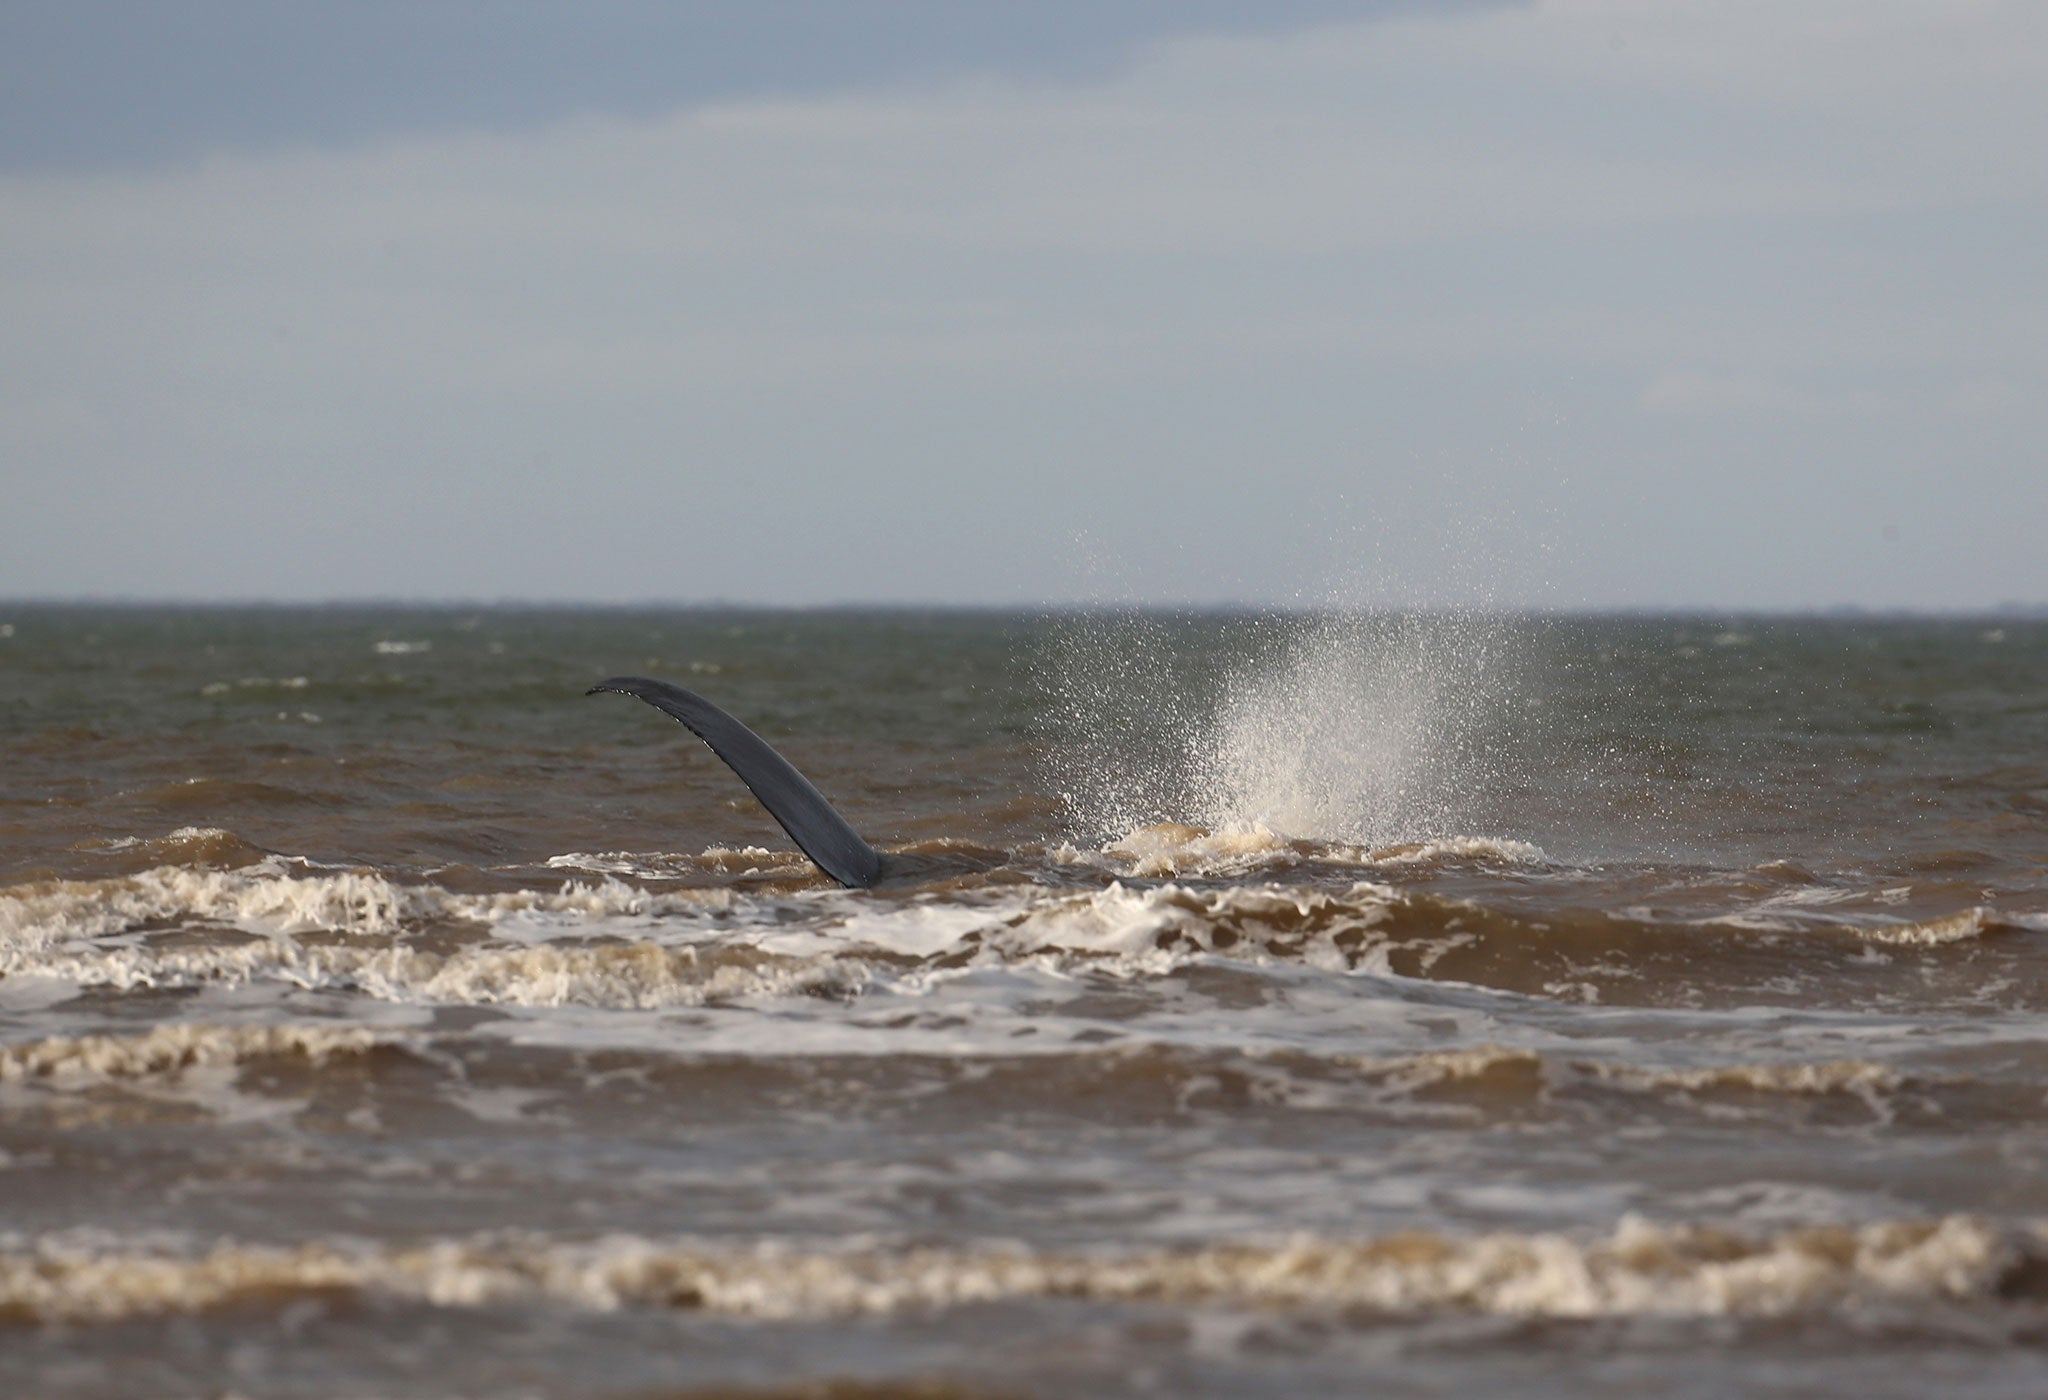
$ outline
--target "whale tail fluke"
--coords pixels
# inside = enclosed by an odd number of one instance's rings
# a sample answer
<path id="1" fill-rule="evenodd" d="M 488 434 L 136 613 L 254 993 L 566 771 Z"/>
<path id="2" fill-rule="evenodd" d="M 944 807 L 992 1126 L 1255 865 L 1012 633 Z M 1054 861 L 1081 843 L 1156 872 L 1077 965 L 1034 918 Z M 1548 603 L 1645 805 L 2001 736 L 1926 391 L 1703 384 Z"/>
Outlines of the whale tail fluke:
<path id="1" fill-rule="evenodd" d="M 841 885 L 851 888 L 870 888 L 883 872 L 883 858 L 851 828 L 815 786 L 780 754 L 731 714 L 691 691 L 652 678 L 623 676 L 604 680 L 586 693 L 617 693 L 634 696 L 674 717 L 705 742 L 739 777 L 807 857 Z"/>

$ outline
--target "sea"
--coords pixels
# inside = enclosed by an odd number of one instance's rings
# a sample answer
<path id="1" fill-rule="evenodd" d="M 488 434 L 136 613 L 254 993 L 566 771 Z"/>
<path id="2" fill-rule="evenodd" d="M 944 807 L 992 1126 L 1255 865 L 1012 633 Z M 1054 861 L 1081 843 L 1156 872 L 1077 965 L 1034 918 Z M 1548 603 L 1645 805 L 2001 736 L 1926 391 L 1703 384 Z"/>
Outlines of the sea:
<path id="1" fill-rule="evenodd" d="M 1285 612 L 106 607 L 0 604 L 0 1393 L 9 1396 L 817 1398 L 2048 1395 L 2048 620 L 2024 617 L 1590 616 L 1330 609 Z M 733 712 L 783 752 L 890 861 L 877 888 L 842 890 L 809 863 L 715 755 L 659 711 L 588 687 L 615 674 L 667 679 Z"/>

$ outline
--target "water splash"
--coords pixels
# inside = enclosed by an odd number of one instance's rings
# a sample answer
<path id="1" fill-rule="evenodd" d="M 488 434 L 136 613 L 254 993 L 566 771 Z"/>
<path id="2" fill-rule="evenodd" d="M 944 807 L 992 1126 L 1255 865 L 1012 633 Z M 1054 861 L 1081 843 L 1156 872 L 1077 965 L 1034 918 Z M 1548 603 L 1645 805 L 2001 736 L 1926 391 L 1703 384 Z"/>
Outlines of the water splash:
<path id="1" fill-rule="evenodd" d="M 1233 675 L 1195 754 L 1197 819 L 1211 826 L 1254 823 L 1288 835 L 1381 844 L 1453 834 L 1480 795 L 1476 790 L 1498 765 L 1483 742 L 1503 698 L 1506 639 L 1497 620 L 1473 615 L 1412 614 L 1396 616 L 1334 616 L 1317 619 L 1278 662 Z"/>
<path id="2" fill-rule="evenodd" d="M 1212 828 L 1261 827 L 1289 837 L 1381 844 L 1438 837 L 1487 826 L 1493 796 L 1512 779 L 1520 744 L 1512 731 L 1521 646 L 1509 618 L 1476 611 L 1448 613 L 1326 613 L 1290 616 L 1185 618 L 1141 613 L 1077 616 L 1054 648 L 1047 684 L 1065 739 L 1058 778 L 1076 834 L 1107 838 L 1161 820 L 1193 821 Z"/>

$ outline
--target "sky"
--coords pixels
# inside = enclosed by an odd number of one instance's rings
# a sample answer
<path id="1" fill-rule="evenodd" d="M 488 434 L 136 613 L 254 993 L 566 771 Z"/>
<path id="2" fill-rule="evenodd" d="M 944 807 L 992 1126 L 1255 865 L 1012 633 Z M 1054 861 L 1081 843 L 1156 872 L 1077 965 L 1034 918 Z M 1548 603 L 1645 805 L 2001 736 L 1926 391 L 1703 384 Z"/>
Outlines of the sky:
<path id="1" fill-rule="evenodd" d="M 0 598 L 1046 604 L 1086 601 L 1660 609 L 1977 608 L 2048 600 L 2048 8 L 2034 0 L 1264 0 L 696 0 L 421 0 L 304 6 L 247 0 L 0 0 Z"/>

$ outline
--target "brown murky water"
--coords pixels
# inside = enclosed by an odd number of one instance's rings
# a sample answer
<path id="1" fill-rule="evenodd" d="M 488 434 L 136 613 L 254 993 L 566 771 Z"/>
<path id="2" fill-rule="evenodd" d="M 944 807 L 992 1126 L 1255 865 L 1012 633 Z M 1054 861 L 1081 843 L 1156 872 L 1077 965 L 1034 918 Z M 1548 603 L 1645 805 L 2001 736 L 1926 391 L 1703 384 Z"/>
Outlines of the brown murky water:
<path id="1" fill-rule="evenodd" d="M 49 1396 L 1678 1394 L 2038 1395 L 2048 1388 L 2048 635 L 2043 623 L 944 614 L 89 610 L 12 607 L 0 639 L 0 1393 Z M 776 742 L 896 864 L 876 891 L 834 889 L 688 733 L 633 701 L 580 691 L 621 671 L 698 688 Z"/>

